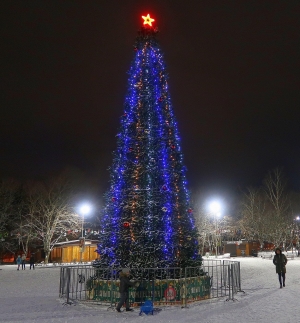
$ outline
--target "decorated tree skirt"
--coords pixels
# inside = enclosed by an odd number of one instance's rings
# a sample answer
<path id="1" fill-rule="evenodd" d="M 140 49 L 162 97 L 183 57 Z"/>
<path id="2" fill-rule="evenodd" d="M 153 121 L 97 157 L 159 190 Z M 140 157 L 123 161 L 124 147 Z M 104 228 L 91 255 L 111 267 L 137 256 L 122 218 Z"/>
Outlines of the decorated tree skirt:
<path id="1" fill-rule="evenodd" d="M 210 298 L 210 276 L 199 276 L 197 277 L 193 277 L 170 280 L 166 279 L 150 281 L 142 281 L 137 288 L 130 288 L 129 293 L 129 300 L 132 306 L 139 306 L 147 300 L 153 300 L 155 305 L 178 305 Z M 120 299 L 119 294 L 119 280 L 109 280 L 91 279 L 87 281 L 87 299 L 92 300 L 111 303 L 118 303 Z"/>

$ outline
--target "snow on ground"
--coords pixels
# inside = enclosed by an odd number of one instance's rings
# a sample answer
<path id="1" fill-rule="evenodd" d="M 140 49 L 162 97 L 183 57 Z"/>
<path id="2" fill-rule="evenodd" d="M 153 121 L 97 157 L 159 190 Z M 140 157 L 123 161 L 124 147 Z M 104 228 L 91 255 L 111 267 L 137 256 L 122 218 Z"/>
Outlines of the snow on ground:
<path id="1" fill-rule="evenodd" d="M 25 271 L 16 271 L 16 265 L 0 266 L 0 322 L 45 323 L 45 322 L 64 323 L 68 322 L 77 323 L 85 322 L 94 323 L 140 322 L 145 323 L 151 322 L 156 323 L 197 323 L 201 322 L 208 323 L 220 322 L 225 323 L 250 323 L 258 322 L 262 323 L 277 322 L 293 323 L 300 321 L 300 285 L 299 281 L 300 271 L 300 257 L 289 261 L 287 265 L 286 288 L 279 289 L 279 284 L 273 263 L 267 258 L 233 258 L 241 263 L 242 290 L 246 293 L 238 293 L 235 297 L 235 301 L 227 301 L 223 298 L 219 299 L 207 300 L 191 305 L 187 308 L 171 307 L 163 308 L 154 315 L 145 315 L 139 316 L 139 308 L 132 312 L 119 313 L 107 310 L 107 308 L 99 306 L 88 306 L 79 304 L 73 305 L 64 305 L 63 300 L 58 297 L 59 287 L 59 267 L 38 267 L 34 270 L 29 270 L 28 264 Z"/>

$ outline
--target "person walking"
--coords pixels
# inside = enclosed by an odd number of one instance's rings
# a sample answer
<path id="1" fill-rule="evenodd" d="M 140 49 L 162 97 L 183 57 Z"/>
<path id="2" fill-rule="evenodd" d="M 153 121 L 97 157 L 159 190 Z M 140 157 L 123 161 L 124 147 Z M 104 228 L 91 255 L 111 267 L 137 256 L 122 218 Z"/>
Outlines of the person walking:
<path id="1" fill-rule="evenodd" d="M 20 268 L 20 266 L 22 262 L 21 256 L 19 254 L 16 260 L 17 266 L 18 264 L 17 270 L 21 269 Z"/>
<path id="2" fill-rule="evenodd" d="M 32 266 L 33 271 L 35 266 L 34 265 L 35 260 L 34 262 L 34 254 L 31 254 L 30 259 L 30 271 Z"/>
<path id="3" fill-rule="evenodd" d="M 25 270 L 25 266 L 26 258 L 25 254 L 22 254 L 22 259 L 21 257 L 22 261 L 21 264 L 22 262 L 22 270 Z"/>
<path id="4" fill-rule="evenodd" d="M 276 272 L 278 275 L 279 282 L 280 284 L 280 288 L 285 287 L 286 269 L 287 259 L 286 257 L 282 252 L 280 248 L 276 248 L 275 253 L 275 255 L 273 259 L 273 263 L 276 267 Z"/>
<path id="5" fill-rule="evenodd" d="M 120 300 L 116 308 L 117 312 L 121 312 L 121 308 L 124 303 L 125 303 L 125 310 L 128 311 L 132 311 L 134 310 L 129 307 L 129 287 L 134 287 L 132 286 L 138 287 L 139 285 L 139 283 L 135 282 L 131 282 L 129 278 L 130 273 L 130 269 L 128 268 L 123 268 L 120 274 L 120 285 L 119 289 L 120 295 Z"/>

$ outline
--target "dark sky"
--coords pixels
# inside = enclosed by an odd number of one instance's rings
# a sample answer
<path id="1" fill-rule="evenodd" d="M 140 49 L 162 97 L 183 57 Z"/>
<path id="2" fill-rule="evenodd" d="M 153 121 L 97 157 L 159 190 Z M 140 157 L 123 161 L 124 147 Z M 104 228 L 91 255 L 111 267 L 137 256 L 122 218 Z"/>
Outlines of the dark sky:
<path id="1" fill-rule="evenodd" d="M 160 31 L 159 39 L 169 74 L 169 88 L 181 138 L 189 186 L 192 191 L 204 188 L 215 190 L 239 190 L 251 186 L 258 186 L 268 171 L 276 167 L 283 167 L 293 189 L 300 190 L 300 63 L 300 1 L 239 0 L 233 1 L 168 0 L 148 1 L 139 0 L 57 1 L 28 1 L 1 1 L 0 9 L 1 33 L 1 63 L 0 178 L 11 177 L 22 180 L 44 178 L 67 167 L 77 167 L 104 190 L 108 188 L 109 168 L 111 162 L 127 87 L 128 71 L 134 54 L 133 47 L 137 31 L 142 23 L 141 15 L 149 14 L 153 16 Z"/>

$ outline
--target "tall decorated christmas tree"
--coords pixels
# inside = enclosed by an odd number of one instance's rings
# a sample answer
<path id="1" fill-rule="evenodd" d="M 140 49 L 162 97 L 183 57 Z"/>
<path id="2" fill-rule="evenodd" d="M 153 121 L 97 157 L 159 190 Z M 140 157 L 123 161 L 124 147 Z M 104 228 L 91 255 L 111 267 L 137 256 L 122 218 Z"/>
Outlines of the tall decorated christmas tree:
<path id="1" fill-rule="evenodd" d="M 149 15 L 143 16 L 144 22 L 138 34 L 134 48 L 134 58 L 129 71 L 128 89 L 125 101 L 124 113 L 121 118 L 120 130 L 117 136 L 117 147 L 110 172 L 110 187 L 105 196 L 105 204 L 97 252 L 101 259 L 94 265 L 104 267 L 132 267 L 155 268 L 197 266 L 201 265 L 201 257 L 198 253 L 197 231 L 194 220 L 192 209 L 190 205 L 186 177 L 186 169 L 183 163 L 183 156 L 180 145 L 180 139 L 168 89 L 166 68 L 161 50 L 157 40 L 157 29 L 153 25 L 154 20 Z"/>

